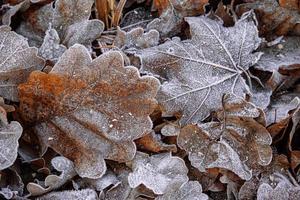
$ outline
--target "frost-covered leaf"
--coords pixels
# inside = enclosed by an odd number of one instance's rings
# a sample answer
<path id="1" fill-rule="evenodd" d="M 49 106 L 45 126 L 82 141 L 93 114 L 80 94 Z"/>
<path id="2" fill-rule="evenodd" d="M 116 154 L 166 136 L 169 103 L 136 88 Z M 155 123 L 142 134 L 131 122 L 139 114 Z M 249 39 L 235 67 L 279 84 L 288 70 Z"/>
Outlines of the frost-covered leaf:
<path id="1" fill-rule="evenodd" d="M 47 4 L 38 9 L 25 13 L 27 16 L 17 29 L 17 32 L 23 35 L 29 39 L 30 45 L 37 46 L 39 47 L 43 42 L 43 38 L 50 24 L 52 25 L 52 28 L 56 30 L 63 45 L 69 47 L 76 43 L 79 43 L 85 45 L 90 45 L 91 42 L 101 35 L 104 28 L 104 24 L 99 20 L 95 19 L 89 20 L 91 10 L 94 0 L 58 0 L 53 3 Z"/>
<path id="2" fill-rule="evenodd" d="M 300 24 L 299 26 L 300 15 L 297 10 L 288 9 L 280 6 L 277 0 L 261 0 L 259 1 L 251 1 L 247 3 L 242 4 L 237 7 L 237 12 L 240 13 L 252 9 L 259 13 L 259 17 L 258 19 L 259 23 L 259 27 L 260 33 L 266 35 L 270 34 L 271 35 L 275 34 L 279 36 L 285 35 L 288 33 L 292 32 L 293 34 L 300 35 Z"/>
<path id="3" fill-rule="evenodd" d="M 251 53 L 257 48 L 261 41 L 258 35 L 253 12 L 248 12 L 236 23 L 234 27 L 226 28 L 222 26 L 222 22 L 212 20 L 206 17 L 189 17 L 185 20 L 190 24 L 191 40 L 180 41 L 177 37 L 159 46 L 142 50 L 138 55 L 141 60 L 141 71 L 155 74 L 161 77 L 164 82 L 157 97 L 159 102 L 165 107 L 165 115 L 172 115 L 177 112 L 182 112 L 181 124 L 193 123 L 199 122 L 208 116 L 211 111 L 221 106 L 221 98 L 224 93 L 232 92 L 239 96 L 244 96 L 245 93 L 250 93 L 248 86 L 241 75 L 250 67 L 257 62 L 261 55 L 260 53 Z"/>
<path id="4" fill-rule="evenodd" d="M 177 157 L 173 157 L 170 153 L 157 154 L 150 157 L 146 154 L 141 153 L 137 153 L 135 158 L 133 161 L 133 172 L 128 175 L 128 180 L 130 187 L 135 188 L 142 184 L 153 191 L 156 194 L 163 194 L 169 190 L 172 187 L 180 186 L 188 181 L 188 177 L 187 176 L 188 170 L 184 162 L 181 158 Z"/>
<path id="5" fill-rule="evenodd" d="M 60 39 L 58 34 L 56 30 L 50 27 L 49 28 L 46 32 L 43 43 L 39 49 L 39 55 L 43 57 L 44 59 L 49 60 L 55 63 L 66 50 L 67 48 L 63 45 L 60 44 Z"/>
<path id="6" fill-rule="evenodd" d="M 30 72 L 34 70 L 38 70 L 42 68 L 44 64 L 44 60 L 37 56 L 37 49 L 33 47 L 29 47 L 26 39 L 12 31 L 9 26 L 0 26 L 0 89 L 0 96 L 7 99 L 14 101 L 18 101 L 18 97 L 17 88 L 18 84 L 25 82 Z"/>
<path id="7" fill-rule="evenodd" d="M 261 183 L 257 191 L 257 200 L 296 200 L 300 199 L 300 187 L 298 184 L 296 185 L 289 181 L 288 178 L 281 174 L 275 173 L 277 174 L 272 175 L 273 177 L 270 184 L 266 183 Z"/>
<path id="8" fill-rule="evenodd" d="M 183 0 L 179 1 L 175 0 L 172 0 L 168 1 L 162 1 L 166 5 L 162 5 L 161 10 L 162 8 L 162 12 L 160 16 L 160 17 L 155 19 L 148 24 L 147 27 L 148 30 L 152 29 L 156 29 L 162 36 L 163 37 L 170 36 L 168 37 L 173 36 L 181 31 L 181 26 L 183 22 L 184 17 L 191 16 L 199 15 L 204 13 L 204 7 L 207 3 L 208 5 L 208 0 Z M 160 1 L 155 1 L 158 2 Z"/>
<path id="9" fill-rule="evenodd" d="M 261 70 L 268 71 L 272 72 L 273 70 L 278 71 L 279 67 L 286 67 L 295 64 L 300 64 L 300 39 L 297 37 L 286 37 L 277 45 L 271 47 L 267 47 L 260 50 L 264 53 L 259 61 L 255 67 Z"/>
<path id="10" fill-rule="evenodd" d="M 18 141 L 22 134 L 23 129 L 19 122 L 16 121 L 8 122 L 6 114 L 6 111 L 0 105 L 0 170 L 2 170 L 9 167 L 13 164 L 17 157 L 17 153 L 19 145 Z"/>
<path id="11" fill-rule="evenodd" d="M 252 104 L 232 95 L 225 95 L 223 99 L 223 110 L 217 113 L 220 122 L 209 122 L 198 126 L 196 125 L 186 125 L 181 131 L 177 139 L 178 146 L 187 151 L 192 165 L 203 172 L 210 168 L 222 168 L 233 172 L 243 179 L 248 181 L 252 176 L 252 171 L 259 167 L 257 165 L 266 166 L 272 161 L 272 150 L 270 146 L 272 141 L 272 139 L 265 127 L 255 120 L 261 118 L 261 111 Z"/>
<path id="12" fill-rule="evenodd" d="M 7 169 L 1 171 L 0 184 L 0 195 L 4 196 L 4 198 L 9 199 L 17 199 L 23 195 L 24 185 L 22 179 L 18 173 L 15 169 L 15 168 L 14 164 L 13 166 Z"/>
<path id="13" fill-rule="evenodd" d="M 29 0 L 25 0 L 15 5 L 11 5 L 7 4 L 2 5 L 1 10 L 6 10 L 4 14 L 1 16 L 2 24 L 5 25 L 9 26 L 11 24 L 11 20 L 14 15 L 18 12 L 20 11 L 24 11 L 28 9 L 30 5 L 30 1 Z"/>
<path id="14" fill-rule="evenodd" d="M 126 32 L 122 30 L 118 27 L 117 32 L 116 39 L 115 37 L 114 45 L 121 49 L 131 49 L 129 48 L 140 49 L 147 48 L 155 46 L 159 44 L 159 35 L 158 31 L 154 30 L 151 30 L 145 33 L 143 28 L 137 28 L 133 29 L 128 32 Z"/>
<path id="15" fill-rule="evenodd" d="M 181 186 L 178 188 L 172 188 L 165 194 L 156 198 L 156 200 L 174 200 L 172 199 L 181 200 L 191 200 L 189 199 L 198 200 L 208 200 L 208 196 L 206 194 L 202 193 L 202 188 L 201 184 L 197 181 L 190 181 L 186 183 L 185 183 Z"/>
<path id="16" fill-rule="evenodd" d="M 97 194 L 94 190 L 90 189 L 82 189 L 84 190 L 74 191 L 76 190 L 71 191 L 53 192 L 50 193 L 46 195 L 36 198 L 38 200 L 62 200 L 60 199 L 69 200 L 96 200 L 98 199 L 98 195 Z"/>
<path id="17" fill-rule="evenodd" d="M 64 157 L 60 156 L 61 157 L 56 157 L 51 160 L 51 163 L 55 170 L 56 170 L 62 173 L 58 176 L 59 175 L 48 175 L 45 180 L 44 182 L 44 186 L 42 186 L 36 183 L 30 183 L 27 185 L 27 189 L 31 195 L 32 196 L 38 196 L 59 188 L 76 175 L 77 175 L 74 169 L 74 165 L 71 161 Z"/>
<path id="18" fill-rule="evenodd" d="M 158 80 L 148 76 L 140 77 L 137 68 L 130 66 L 124 67 L 122 55 L 116 51 L 110 51 L 93 60 L 84 46 L 76 44 L 67 50 L 53 68 L 49 74 L 38 72 L 32 72 L 27 83 L 20 85 L 19 90 L 21 102 L 20 107 L 23 118 L 28 121 L 35 123 L 34 130 L 39 137 L 42 145 L 49 146 L 62 155 L 73 161 L 77 172 L 81 177 L 98 178 L 102 176 L 106 170 L 104 159 L 109 159 L 121 162 L 130 160 L 135 156 L 136 147 L 133 141 L 151 131 L 152 125 L 149 115 L 154 109 L 156 105 L 155 97 L 159 86 Z"/>

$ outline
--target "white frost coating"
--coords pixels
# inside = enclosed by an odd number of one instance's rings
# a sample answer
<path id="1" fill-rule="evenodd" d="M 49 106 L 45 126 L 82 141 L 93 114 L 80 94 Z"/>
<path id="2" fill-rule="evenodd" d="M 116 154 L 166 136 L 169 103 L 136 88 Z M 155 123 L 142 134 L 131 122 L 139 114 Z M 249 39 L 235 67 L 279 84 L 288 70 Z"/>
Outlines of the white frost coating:
<path id="1" fill-rule="evenodd" d="M 188 177 L 187 176 L 188 170 L 184 162 L 181 158 L 177 157 L 173 157 L 170 153 L 166 153 L 154 155 L 150 157 L 143 158 L 142 159 L 138 153 L 137 154 L 134 161 L 134 167 L 133 172 L 129 174 L 128 178 L 128 182 L 131 188 L 135 188 L 142 184 L 153 191 L 154 193 L 159 194 L 163 194 L 171 188 L 176 186 L 180 186 L 188 181 Z"/>
<path id="2" fill-rule="evenodd" d="M 46 195 L 36 198 L 38 200 L 62 200 L 60 199 L 69 200 L 98 200 L 98 196 L 96 192 L 94 190 L 90 189 L 82 189 L 84 190 L 74 191 L 76 190 L 70 191 L 56 192 L 52 192 Z"/>
<path id="3" fill-rule="evenodd" d="M 136 55 L 140 57 L 142 65 L 140 71 L 151 73 L 160 76 L 164 82 L 157 97 L 160 103 L 165 107 L 166 111 L 165 115 L 171 115 L 177 112 L 182 112 L 183 115 L 180 121 L 181 124 L 195 123 L 199 122 L 209 115 L 213 109 L 221 107 L 221 98 L 224 93 L 234 93 L 241 97 L 250 92 L 248 86 L 241 75 L 258 61 L 262 53 L 252 53 L 259 45 L 261 40 L 258 36 L 255 17 L 253 12 L 246 12 L 234 26 L 229 28 L 223 27 L 221 21 L 215 21 L 203 16 L 197 17 L 187 17 L 186 21 L 190 24 L 191 40 L 180 41 L 177 37 L 159 46 L 142 50 Z"/>

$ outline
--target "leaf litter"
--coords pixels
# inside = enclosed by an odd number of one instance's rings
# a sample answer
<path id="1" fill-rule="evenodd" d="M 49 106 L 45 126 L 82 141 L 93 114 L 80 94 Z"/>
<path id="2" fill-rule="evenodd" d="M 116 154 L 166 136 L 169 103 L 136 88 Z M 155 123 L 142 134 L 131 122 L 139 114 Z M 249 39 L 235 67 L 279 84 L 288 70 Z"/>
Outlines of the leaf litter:
<path id="1" fill-rule="evenodd" d="M 259 1 L 251 0 L 229 1 L 185 0 L 181 1 L 169 0 L 73 0 L 3 0 L 0 4 L 0 197 L 7 199 L 144 199 L 168 200 L 175 199 L 189 200 L 249 199 L 269 200 L 286 199 L 295 200 L 300 198 L 300 142 L 300 101 L 299 2 L 294 0 L 269 0 Z"/>

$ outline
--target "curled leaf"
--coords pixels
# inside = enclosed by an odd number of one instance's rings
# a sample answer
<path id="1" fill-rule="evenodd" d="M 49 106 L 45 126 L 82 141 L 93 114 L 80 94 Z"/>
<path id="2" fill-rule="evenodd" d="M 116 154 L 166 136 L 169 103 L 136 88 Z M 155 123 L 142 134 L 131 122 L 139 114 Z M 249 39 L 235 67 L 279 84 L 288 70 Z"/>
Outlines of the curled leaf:
<path id="1" fill-rule="evenodd" d="M 242 75 L 244 72 L 246 77 L 249 76 L 247 70 L 260 59 L 261 53 L 252 53 L 258 46 L 261 40 L 258 35 L 254 13 L 249 12 L 244 14 L 234 27 L 227 28 L 222 26 L 222 22 L 212 20 L 204 16 L 196 17 L 187 17 L 186 21 L 190 24 L 191 39 L 182 41 L 176 38 L 156 47 L 141 50 L 138 54 L 141 60 L 141 71 L 151 73 L 159 76 L 164 81 L 157 97 L 160 104 L 164 107 L 165 111 L 164 115 L 173 115 L 178 112 L 182 113 L 180 123 L 184 125 L 190 123 L 195 123 L 199 122 L 205 118 L 215 109 L 221 107 L 221 98 L 224 93 L 234 93 L 239 96 L 243 97 L 247 93 L 251 93 Z"/>
<path id="2" fill-rule="evenodd" d="M 27 40 L 23 37 L 14 32 L 7 26 L 0 26 L 0 89 L 0 96 L 7 99 L 14 101 L 18 101 L 18 97 L 17 88 L 18 84 L 25 82 L 30 72 L 34 70 L 40 70 L 44 65 L 44 60 L 37 56 L 37 49 L 33 47 L 29 47 Z"/>
<path id="3" fill-rule="evenodd" d="M 20 108 L 24 119 L 35 124 L 34 129 L 44 146 L 49 146 L 74 162 L 76 171 L 81 177 L 98 178 L 102 176 L 106 170 L 104 158 L 123 162 L 133 159 L 136 149 L 133 140 L 139 138 L 150 131 L 153 126 L 149 116 L 156 106 L 155 97 L 160 84 L 157 79 L 148 76 L 140 77 L 137 68 L 130 66 L 124 67 L 122 55 L 116 51 L 110 51 L 93 60 L 84 46 L 80 45 L 74 45 L 65 52 L 49 74 L 35 71 L 31 74 L 27 83 L 20 85 L 19 89 L 21 102 Z"/>
<path id="4" fill-rule="evenodd" d="M 254 119 L 260 117 L 260 110 L 250 103 L 238 98 L 231 94 L 232 95 L 225 95 L 223 99 L 224 110 L 218 112 L 220 122 L 211 122 L 199 125 L 186 125 L 181 131 L 177 139 L 178 146 L 187 151 L 192 165 L 203 172 L 210 168 L 221 168 L 229 170 L 235 173 L 241 178 L 245 180 L 251 179 L 253 170 L 258 168 L 257 164 L 264 166 L 269 164 L 272 159 L 272 150 L 270 146 L 272 141 L 272 138 L 264 126 Z"/>
<path id="5" fill-rule="evenodd" d="M 136 157 L 133 162 L 133 172 L 129 174 L 128 178 L 128 182 L 131 188 L 135 188 L 142 184 L 153 191 L 156 194 L 163 194 L 173 187 L 180 186 L 188 181 L 188 177 L 187 176 L 188 170 L 184 162 L 181 158 L 177 157 L 173 157 L 170 153 L 157 154 L 150 157 L 146 154 L 138 153 Z"/>

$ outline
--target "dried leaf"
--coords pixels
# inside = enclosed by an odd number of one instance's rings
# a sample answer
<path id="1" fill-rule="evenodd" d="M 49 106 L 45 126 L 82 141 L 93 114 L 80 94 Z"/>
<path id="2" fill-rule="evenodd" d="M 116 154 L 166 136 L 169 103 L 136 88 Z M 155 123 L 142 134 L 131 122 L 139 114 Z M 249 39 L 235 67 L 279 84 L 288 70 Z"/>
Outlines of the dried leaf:
<path id="1" fill-rule="evenodd" d="M 188 182 L 183 184 L 181 187 L 177 188 L 171 188 L 171 190 L 167 193 L 163 195 L 156 198 L 156 200 L 170 200 L 174 199 L 179 200 L 187 200 L 191 199 L 196 200 L 208 200 L 208 196 L 206 194 L 202 193 L 202 188 L 200 183 L 196 181 L 190 181 Z"/>
<path id="2" fill-rule="evenodd" d="M 14 15 L 18 12 L 20 11 L 24 11 L 28 9 L 30 5 L 30 1 L 29 0 L 25 0 L 23 1 L 22 1 L 16 5 L 11 5 L 7 4 L 2 6 L 1 9 L 7 11 L 1 16 L 2 22 L 2 24 L 5 25 L 9 26 L 11 24 L 11 20 Z"/>
<path id="3" fill-rule="evenodd" d="M 276 72 L 281 67 L 285 68 L 292 65 L 296 64 L 300 64 L 300 39 L 297 37 L 286 37 L 285 39 L 281 41 L 278 45 L 270 47 L 267 47 L 260 50 L 264 53 L 261 58 L 258 62 L 255 68 L 265 71 L 269 71 L 271 72 L 275 70 Z"/>
<path id="4" fill-rule="evenodd" d="M 101 35 L 104 28 L 104 24 L 99 20 L 89 20 L 91 10 L 94 0 L 76 0 L 72 1 L 66 0 L 59 0 L 52 4 L 52 3 L 45 5 L 38 9 L 34 10 L 30 10 L 24 15 L 28 15 L 25 20 L 21 22 L 20 26 L 18 27 L 17 32 L 27 37 L 29 40 L 30 45 L 36 46 L 40 46 L 42 44 L 45 33 L 48 28 L 49 24 L 51 24 L 52 28 L 56 30 L 62 42 L 65 46 L 69 47 L 76 43 L 79 43 L 85 45 L 90 45 L 91 42 Z"/>
<path id="5" fill-rule="evenodd" d="M 76 175 L 77 175 L 74 169 L 74 165 L 71 161 L 64 157 L 60 156 L 61 157 L 56 157 L 51 160 L 51 163 L 55 170 L 62 172 L 59 176 L 55 175 L 48 175 L 45 180 L 44 185 L 45 187 L 35 183 L 28 183 L 27 188 L 27 189 L 31 195 L 32 196 L 38 196 L 59 188 Z"/>
<path id="6" fill-rule="evenodd" d="M 235 95 L 225 95 L 223 99 L 224 110 L 218 112 L 218 117 L 221 122 L 211 122 L 199 125 L 186 125 L 181 131 L 177 139 L 178 145 L 189 153 L 189 159 L 194 167 L 203 172 L 210 168 L 222 168 L 233 172 L 241 178 L 245 180 L 251 179 L 252 175 L 252 171 L 259 167 L 256 165 L 266 166 L 272 161 L 272 150 L 270 146 L 272 142 L 272 139 L 266 128 L 253 119 L 260 117 L 261 111 L 252 104 L 234 96 Z"/>
<path id="7" fill-rule="evenodd" d="M 151 30 L 148 32 L 144 33 L 144 29 L 142 28 L 137 28 L 133 29 L 128 32 L 126 32 L 122 30 L 118 27 L 117 32 L 116 39 L 115 37 L 114 45 L 123 50 L 132 48 L 139 49 L 147 48 L 152 47 L 158 45 L 159 41 L 159 33 L 155 30 Z"/>
<path id="8" fill-rule="evenodd" d="M 242 13 L 248 10 L 254 10 L 258 13 L 259 29 L 261 34 L 266 35 L 271 35 L 271 36 L 275 34 L 279 36 L 285 35 L 291 32 L 296 35 L 300 35 L 300 24 L 299 26 L 300 15 L 298 11 L 294 10 L 287 9 L 280 6 L 279 5 L 278 1 L 274 0 L 261 0 L 259 1 L 253 1 L 249 3 L 242 4 L 237 7 L 237 13 Z"/>
<path id="9" fill-rule="evenodd" d="M 179 1 L 175 0 L 171 0 L 165 1 L 157 0 L 154 2 L 157 6 L 160 2 L 159 10 L 163 9 L 163 11 L 159 18 L 157 18 L 152 21 L 147 25 L 147 29 L 149 30 L 151 29 L 155 29 L 160 33 L 162 37 L 173 36 L 178 33 L 180 32 L 184 17 L 191 16 L 199 15 L 204 13 L 204 7 L 207 3 L 208 5 L 208 0 L 183 0 Z"/>
<path id="10" fill-rule="evenodd" d="M 50 27 L 49 28 L 46 32 L 43 43 L 39 49 L 39 55 L 43 57 L 44 59 L 49 60 L 55 63 L 67 49 L 65 46 L 60 44 L 60 39 L 58 34 L 56 30 Z"/>
<path id="11" fill-rule="evenodd" d="M 139 138 L 150 131 L 153 126 L 149 116 L 156 106 L 155 96 L 159 87 L 159 81 L 151 76 L 140 77 L 137 69 L 131 66 L 124 67 L 121 53 L 114 51 L 108 52 L 93 60 L 91 58 L 85 47 L 81 45 L 74 45 L 65 52 L 49 74 L 34 72 L 30 75 L 28 83 L 20 85 L 19 90 L 21 102 L 20 109 L 24 119 L 30 122 L 37 122 L 34 128 L 35 132 L 41 139 L 41 143 L 52 148 L 75 163 L 75 170 L 81 177 L 98 178 L 104 174 L 106 169 L 104 158 L 122 162 L 130 160 L 134 157 L 136 149 L 133 140 Z"/>
<path id="12" fill-rule="evenodd" d="M 18 97 L 17 88 L 18 84 L 25 82 L 30 72 L 41 69 L 44 65 L 44 60 L 37 56 L 37 49 L 33 47 L 29 47 L 26 39 L 12 31 L 9 26 L 0 26 L 0 89 L 0 96 L 7 99 L 14 101 L 18 101 Z"/>
<path id="13" fill-rule="evenodd" d="M 60 199 L 69 200 L 90 200 L 96 200 L 98 199 L 98 195 L 97 194 L 94 190 L 90 189 L 82 189 L 84 190 L 74 191 L 76 190 L 71 191 L 55 192 L 50 193 L 46 195 L 36 198 L 38 200 L 62 200 Z"/>
<path id="14" fill-rule="evenodd" d="M 251 66 L 257 62 L 261 55 L 260 53 L 251 53 L 257 48 L 260 43 L 255 22 L 255 18 L 253 12 L 248 12 L 231 28 L 227 28 L 223 27 L 221 22 L 212 20 L 206 17 L 189 17 L 185 19 L 189 23 L 192 37 L 191 40 L 181 41 L 177 38 L 158 46 L 140 51 L 139 56 L 142 64 L 141 71 L 155 74 L 161 77 L 164 82 L 157 97 L 160 104 L 164 106 L 166 113 L 163 115 L 172 115 L 177 112 L 182 112 L 180 124 L 195 123 L 199 122 L 205 118 L 215 109 L 221 107 L 221 98 L 223 93 L 230 92 L 242 97 L 246 93 L 250 93 L 249 88 L 241 75 Z"/>
<path id="15" fill-rule="evenodd" d="M 22 134 L 23 129 L 21 125 L 16 121 L 8 122 L 6 114 L 6 111 L 0 105 L 0 171 L 9 167 L 13 164 L 17 157 L 17 153 L 19 144 L 18 141 Z"/>
<path id="16" fill-rule="evenodd" d="M 129 174 L 128 178 L 128 182 L 131 188 L 135 188 L 142 184 L 153 191 L 156 194 L 165 194 L 170 188 L 178 186 L 179 187 L 188 181 L 188 177 L 187 176 L 188 170 L 184 162 L 181 158 L 177 157 L 173 157 L 170 153 L 157 154 L 150 157 L 146 154 L 138 153 L 133 161 L 133 172 Z"/>

